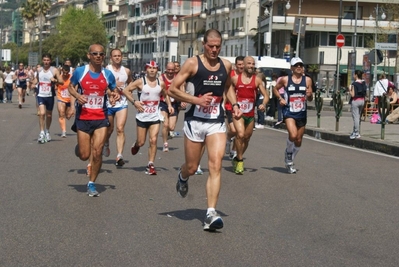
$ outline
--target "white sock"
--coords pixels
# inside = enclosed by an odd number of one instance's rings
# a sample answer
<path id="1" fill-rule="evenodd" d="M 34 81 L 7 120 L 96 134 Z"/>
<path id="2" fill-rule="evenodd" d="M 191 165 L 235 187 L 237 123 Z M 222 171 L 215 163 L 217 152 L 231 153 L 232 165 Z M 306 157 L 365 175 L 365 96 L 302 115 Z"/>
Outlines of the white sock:
<path id="1" fill-rule="evenodd" d="M 294 142 L 290 141 L 287 137 L 287 147 L 286 149 L 287 153 L 293 153 L 294 145 L 295 147 Z"/>
<path id="2" fill-rule="evenodd" d="M 93 184 L 95 182 L 89 181 L 88 184 L 89 186 L 89 184 Z"/>
<path id="3" fill-rule="evenodd" d="M 179 179 L 184 182 L 186 182 L 188 180 L 188 176 L 187 178 L 183 178 L 181 174 L 181 171 L 179 174 Z"/>
<path id="4" fill-rule="evenodd" d="M 216 210 L 214 209 L 216 208 L 208 208 L 207 211 L 207 215 L 211 212 Z"/>

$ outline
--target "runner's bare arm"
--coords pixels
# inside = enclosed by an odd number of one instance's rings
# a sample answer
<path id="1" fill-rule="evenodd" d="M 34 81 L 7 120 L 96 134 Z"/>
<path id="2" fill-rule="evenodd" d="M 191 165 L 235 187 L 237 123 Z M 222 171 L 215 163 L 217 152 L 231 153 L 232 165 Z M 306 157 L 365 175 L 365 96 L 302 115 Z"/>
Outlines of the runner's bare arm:
<path id="1" fill-rule="evenodd" d="M 140 101 L 133 98 L 133 96 L 132 92 L 137 89 L 142 90 L 143 84 L 142 79 L 137 79 L 137 80 L 130 83 L 129 84 L 128 86 L 123 89 L 123 92 L 126 97 L 136 108 L 139 112 L 145 111 L 144 110 Z"/>
<path id="2" fill-rule="evenodd" d="M 160 85 L 161 85 L 162 91 L 162 93 L 165 99 L 165 101 L 168 107 L 169 114 L 170 114 L 174 113 L 174 109 L 170 100 L 170 98 L 167 93 L 166 88 L 166 86 L 164 82 L 162 81 Z"/>
<path id="3" fill-rule="evenodd" d="M 312 81 L 310 77 L 306 77 L 306 91 L 307 101 L 312 101 L 313 99 L 313 98 Z"/>
<path id="4" fill-rule="evenodd" d="M 278 100 L 281 106 L 285 106 L 286 104 L 286 100 L 280 96 L 279 90 L 282 88 L 284 88 L 287 81 L 287 77 L 281 77 L 278 81 L 276 85 L 273 89 L 273 93 Z"/>
<path id="5" fill-rule="evenodd" d="M 55 81 L 54 79 L 53 82 L 57 82 L 55 83 L 62 85 L 64 84 L 64 82 L 60 73 L 58 69 L 55 69 L 54 74 Z"/>
<path id="6" fill-rule="evenodd" d="M 75 115 L 76 111 L 75 103 L 76 99 L 75 97 L 71 95 L 70 102 L 70 108 L 67 109 L 67 112 L 66 117 L 68 120 L 73 116 Z M 77 91 L 77 86 L 75 86 L 75 90 Z M 69 92 L 69 87 L 68 90 Z"/>
<path id="7" fill-rule="evenodd" d="M 260 111 L 261 109 L 262 111 L 266 109 L 266 106 L 269 101 L 269 95 L 268 91 L 264 86 L 261 78 L 259 77 L 256 78 L 256 83 L 257 87 L 264 98 L 262 103 L 262 107 L 260 107 Z"/>
<path id="8" fill-rule="evenodd" d="M 185 81 L 196 73 L 198 69 L 198 64 L 197 59 L 198 58 L 194 57 L 186 60 L 186 61 L 183 65 L 180 71 L 173 80 L 173 81 L 167 93 L 170 96 L 181 102 L 186 102 L 194 104 L 199 104 L 199 98 L 185 92 L 185 90 L 181 90 L 181 87 L 184 85 Z"/>

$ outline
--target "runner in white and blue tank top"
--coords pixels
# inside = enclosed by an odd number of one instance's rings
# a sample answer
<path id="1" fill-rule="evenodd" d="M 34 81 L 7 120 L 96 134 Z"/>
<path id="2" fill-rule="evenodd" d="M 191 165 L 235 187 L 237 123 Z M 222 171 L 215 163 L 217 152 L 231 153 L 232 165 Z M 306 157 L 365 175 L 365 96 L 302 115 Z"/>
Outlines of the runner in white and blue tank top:
<path id="1" fill-rule="evenodd" d="M 311 78 L 304 75 L 304 63 L 300 58 L 296 57 L 291 60 L 291 67 L 292 75 L 289 75 L 278 80 L 276 85 L 273 90 L 273 94 L 278 98 L 279 103 L 282 107 L 283 114 L 283 118 L 285 122 L 288 133 L 287 144 L 285 151 L 285 164 L 289 173 L 296 173 L 296 170 L 294 166 L 294 159 L 300 148 L 307 121 L 307 101 L 313 101 L 312 86 L 312 82 Z M 279 92 L 280 88 L 284 88 L 283 98 Z"/>
<path id="2" fill-rule="evenodd" d="M 155 61 L 151 61 L 146 64 L 146 75 L 143 77 L 138 79 L 131 83 L 123 90 L 126 97 L 136 108 L 137 138 L 131 149 L 131 153 L 134 155 L 138 153 L 139 149 L 145 144 L 147 132 L 149 136 L 149 145 L 148 162 L 146 170 L 146 174 L 153 175 L 157 174 L 154 165 L 157 149 L 157 140 L 160 127 L 160 118 L 159 105 L 161 96 L 166 96 L 166 92 L 165 83 L 157 79 L 158 65 Z M 165 98 L 169 109 L 169 113 L 173 113 L 174 111 L 171 105 L 169 98 Z M 132 93 L 135 89 L 140 92 L 139 96 L 139 100 L 134 99 Z"/>
<path id="3" fill-rule="evenodd" d="M 103 156 L 108 157 L 110 154 L 109 139 L 113 132 L 116 124 L 117 133 L 116 142 L 116 148 L 117 152 L 115 164 L 118 168 L 125 164 L 123 157 L 123 153 L 125 141 L 125 135 L 124 130 L 127 119 L 127 111 L 128 103 L 126 97 L 123 93 L 123 90 L 132 80 L 131 74 L 129 69 L 122 66 L 122 53 L 120 49 L 114 49 L 110 51 L 111 65 L 108 65 L 106 68 L 111 71 L 115 78 L 118 91 L 120 92 L 120 100 L 116 102 L 114 106 L 107 100 L 106 104 L 107 104 L 108 111 L 107 112 L 110 125 L 107 129 L 107 137 L 104 145 L 103 152 Z"/>
<path id="4" fill-rule="evenodd" d="M 222 38 L 220 32 L 214 29 L 210 29 L 205 32 L 203 44 L 204 53 L 198 56 L 187 59 L 182 67 L 180 71 L 174 79 L 169 89 L 168 94 L 179 101 L 188 103 L 185 118 L 183 131 L 185 135 L 184 145 L 185 153 L 185 162 L 181 167 L 179 171 L 176 186 L 177 193 L 182 197 L 186 197 L 188 192 L 188 178 L 196 172 L 204 150 L 206 148 L 208 155 L 208 162 L 209 174 L 206 188 L 207 198 L 207 210 L 205 219 L 203 229 L 207 231 L 214 231 L 223 227 L 223 220 L 216 211 L 216 207 L 221 185 L 221 164 L 224 154 L 226 139 L 226 129 L 224 121 L 223 96 L 225 94 L 233 107 L 233 114 L 234 118 L 240 117 L 242 113 L 239 108 L 235 93 L 234 88 L 230 86 L 231 82 L 230 73 L 232 68 L 230 62 L 224 59 L 219 58 L 222 42 Z M 187 81 L 186 91 L 180 90 L 181 86 Z"/>

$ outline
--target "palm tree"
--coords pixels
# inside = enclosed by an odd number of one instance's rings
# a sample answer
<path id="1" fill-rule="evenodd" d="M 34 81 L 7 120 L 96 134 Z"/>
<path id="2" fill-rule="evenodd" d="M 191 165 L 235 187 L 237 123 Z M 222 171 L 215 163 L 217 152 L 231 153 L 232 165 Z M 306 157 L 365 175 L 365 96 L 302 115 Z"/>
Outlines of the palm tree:
<path id="1" fill-rule="evenodd" d="M 319 65 L 317 64 L 311 64 L 307 66 L 307 70 L 310 75 L 311 73 L 311 76 L 314 82 L 315 80 L 316 82 L 317 74 L 318 72 L 319 74 Z"/>
<path id="2" fill-rule="evenodd" d="M 51 0 L 27 0 L 22 6 L 22 16 L 26 19 L 28 23 L 33 24 L 33 22 L 37 19 L 39 19 L 39 58 L 41 58 L 42 51 L 41 50 L 42 33 L 43 27 L 44 18 L 48 11 L 50 10 L 51 6 Z M 30 38 L 32 37 L 31 35 Z"/>
<path id="3" fill-rule="evenodd" d="M 26 21 L 27 27 L 29 30 L 29 36 L 30 46 L 29 51 L 33 50 L 32 49 L 32 38 L 34 26 L 34 21 L 36 17 L 36 13 L 33 8 L 32 1 L 28 0 L 28 1 L 22 4 L 21 9 L 21 14 L 24 20 Z"/>

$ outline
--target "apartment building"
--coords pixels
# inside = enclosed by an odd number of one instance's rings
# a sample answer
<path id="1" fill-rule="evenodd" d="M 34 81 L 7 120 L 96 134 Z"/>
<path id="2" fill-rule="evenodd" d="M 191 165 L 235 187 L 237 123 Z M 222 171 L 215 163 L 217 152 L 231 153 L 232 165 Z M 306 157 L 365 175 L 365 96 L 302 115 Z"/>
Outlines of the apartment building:
<path id="1" fill-rule="evenodd" d="M 354 60 L 351 52 L 356 51 L 357 55 L 352 69 L 365 69 L 369 72 L 368 81 L 370 83 L 375 69 L 365 62 L 363 56 L 368 54 L 371 50 L 366 46 L 374 45 L 374 39 L 381 34 L 390 34 L 397 37 L 399 24 L 398 15 L 391 11 L 384 9 L 384 4 L 397 4 L 396 0 L 374 0 L 342 1 L 342 12 L 340 17 L 340 1 L 334 0 L 273 0 L 275 1 L 261 0 L 260 4 L 261 8 L 260 13 L 266 10 L 269 15 L 260 17 L 260 32 L 271 41 L 266 50 L 260 53 L 269 52 L 273 57 L 282 58 L 286 55 L 292 56 L 298 54 L 308 65 L 317 64 L 320 71 L 319 82 L 333 80 L 336 69 L 338 49 L 336 43 L 339 22 L 341 21 L 341 32 L 344 36 L 344 44 L 341 49 L 341 58 L 338 63 L 342 80 L 341 85 L 346 86 L 351 79 L 348 68 L 348 59 Z M 397 70 L 396 58 L 385 58 L 378 66 L 377 74 L 384 72 L 392 76 Z M 293 35 L 293 31 L 298 30 L 299 18 L 301 18 L 304 26 L 301 30 L 301 37 L 298 44 L 297 35 Z"/>

